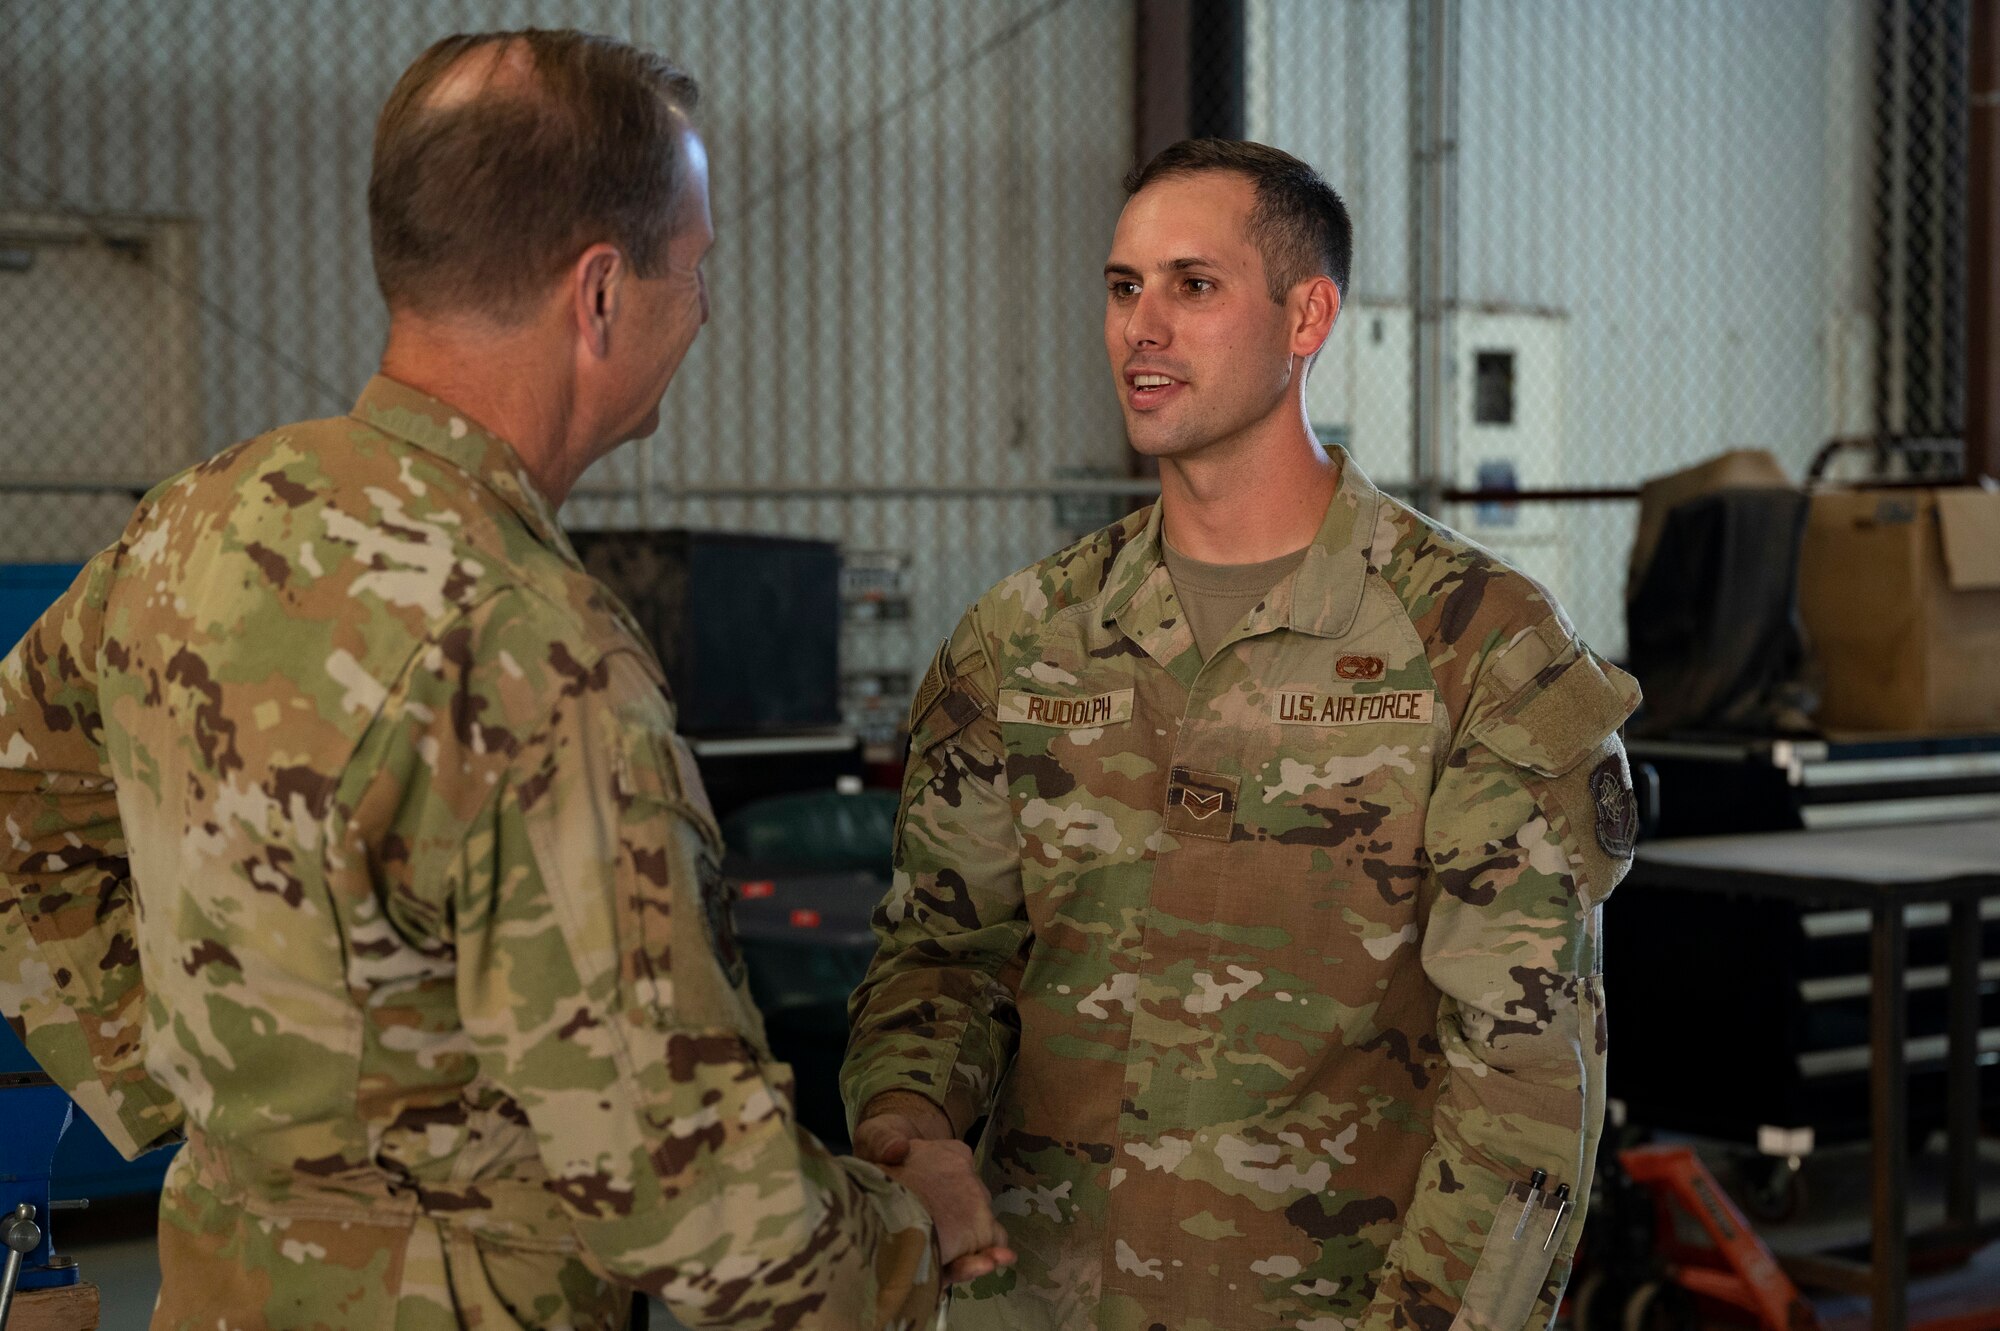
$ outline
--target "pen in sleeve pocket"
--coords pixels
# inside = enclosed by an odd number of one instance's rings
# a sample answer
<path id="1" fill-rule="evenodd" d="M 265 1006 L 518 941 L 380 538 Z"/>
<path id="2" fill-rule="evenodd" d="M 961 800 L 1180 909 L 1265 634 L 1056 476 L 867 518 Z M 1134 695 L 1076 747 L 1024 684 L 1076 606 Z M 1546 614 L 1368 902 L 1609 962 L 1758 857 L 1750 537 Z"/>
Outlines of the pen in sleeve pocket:
<path id="1" fill-rule="evenodd" d="M 1563 1218 L 1570 1205 L 1570 1191 L 1567 1184 L 1558 1186 L 1555 1195 L 1558 1207 L 1548 1235 L 1542 1249 L 1546 1252 L 1561 1226 Z"/>
<path id="2" fill-rule="evenodd" d="M 1531 1175 L 1529 1182 L 1529 1194 L 1512 1235 L 1512 1241 L 1519 1241 L 1531 1217 L 1540 1211 L 1543 1199 L 1542 1188 L 1547 1176 L 1545 1170 L 1537 1169 Z"/>

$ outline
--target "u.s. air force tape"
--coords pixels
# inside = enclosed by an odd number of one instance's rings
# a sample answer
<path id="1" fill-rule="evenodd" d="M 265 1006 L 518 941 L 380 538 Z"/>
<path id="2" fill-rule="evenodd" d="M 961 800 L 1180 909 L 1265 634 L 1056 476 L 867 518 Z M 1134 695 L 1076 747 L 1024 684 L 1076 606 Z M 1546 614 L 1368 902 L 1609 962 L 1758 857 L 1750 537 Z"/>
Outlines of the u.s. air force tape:
<path id="1" fill-rule="evenodd" d="M 1383 722 L 1429 723 L 1433 716 L 1434 694 L 1426 690 L 1387 690 L 1364 693 L 1322 693 L 1286 689 L 1275 694 L 1271 706 L 1272 719 L 1282 724 L 1331 726 Z"/>
<path id="2" fill-rule="evenodd" d="M 1001 723 L 1031 724 L 1066 729 L 1086 729 L 1127 722 L 1132 716 L 1134 689 L 1127 688 L 1095 695 L 1057 697 L 1010 690 L 1000 691 L 998 702 L 998 718 Z"/>

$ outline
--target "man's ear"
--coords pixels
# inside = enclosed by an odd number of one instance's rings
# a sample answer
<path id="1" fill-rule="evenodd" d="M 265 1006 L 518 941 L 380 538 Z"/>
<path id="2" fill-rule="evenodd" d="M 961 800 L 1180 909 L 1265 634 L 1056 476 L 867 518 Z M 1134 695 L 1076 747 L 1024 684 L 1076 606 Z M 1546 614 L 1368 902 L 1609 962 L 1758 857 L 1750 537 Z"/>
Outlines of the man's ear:
<path id="1" fill-rule="evenodd" d="M 585 250 L 574 263 L 571 272 L 573 314 L 578 333 L 594 355 L 604 359 L 610 355 L 612 330 L 618 315 L 629 267 L 621 251 L 615 245 L 600 243 Z"/>
<path id="2" fill-rule="evenodd" d="M 1294 355 L 1309 358 L 1318 353 L 1330 336 L 1341 307 L 1341 294 L 1331 279 L 1321 275 L 1312 278 L 1294 288 L 1291 299 L 1294 330 L 1291 349 Z"/>

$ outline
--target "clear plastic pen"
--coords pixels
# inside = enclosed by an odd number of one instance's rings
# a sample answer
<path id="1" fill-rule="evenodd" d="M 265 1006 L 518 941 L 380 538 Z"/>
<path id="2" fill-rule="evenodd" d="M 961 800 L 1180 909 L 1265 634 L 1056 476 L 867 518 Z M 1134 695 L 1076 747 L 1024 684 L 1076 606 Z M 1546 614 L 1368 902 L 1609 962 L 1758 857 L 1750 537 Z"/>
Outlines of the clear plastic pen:
<path id="1" fill-rule="evenodd" d="M 1543 1199 L 1542 1187 L 1547 1177 L 1545 1170 L 1537 1169 L 1531 1174 L 1529 1182 L 1529 1194 L 1512 1236 L 1512 1241 L 1519 1241 L 1529 1222 L 1530 1218 L 1539 1212 Z"/>

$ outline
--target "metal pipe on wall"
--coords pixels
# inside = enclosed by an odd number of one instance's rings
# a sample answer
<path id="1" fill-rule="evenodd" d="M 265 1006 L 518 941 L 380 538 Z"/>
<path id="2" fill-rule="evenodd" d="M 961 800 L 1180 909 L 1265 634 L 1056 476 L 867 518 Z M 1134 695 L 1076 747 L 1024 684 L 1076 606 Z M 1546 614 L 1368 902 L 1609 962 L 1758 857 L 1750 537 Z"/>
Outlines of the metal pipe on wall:
<path id="1" fill-rule="evenodd" d="M 1965 472 L 1967 479 L 2000 475 L 2000 375 L 1993 370 L 2000 349 L 2000 221 L 2000 123 L 2000 0 L 1973 0 L 1970 16 L 1968 115 L 1968 168 L 1966 176 L 1966 335 Z"/>
<path id="2" fill-rule="evenodd" d="M 1408 256 L 1413 317 L 1411 392 L 1411 465 L 1416 507 L 1435 513 L 1454 474 L 1450 448 L 1453 419 L 1452 313 L 1457 299 L 1457 198 L 1456 191 L 1459 54 L 1459 11 L 1457 0 L 1409 0 L 1409 32 L 1411 157 Z"/>

